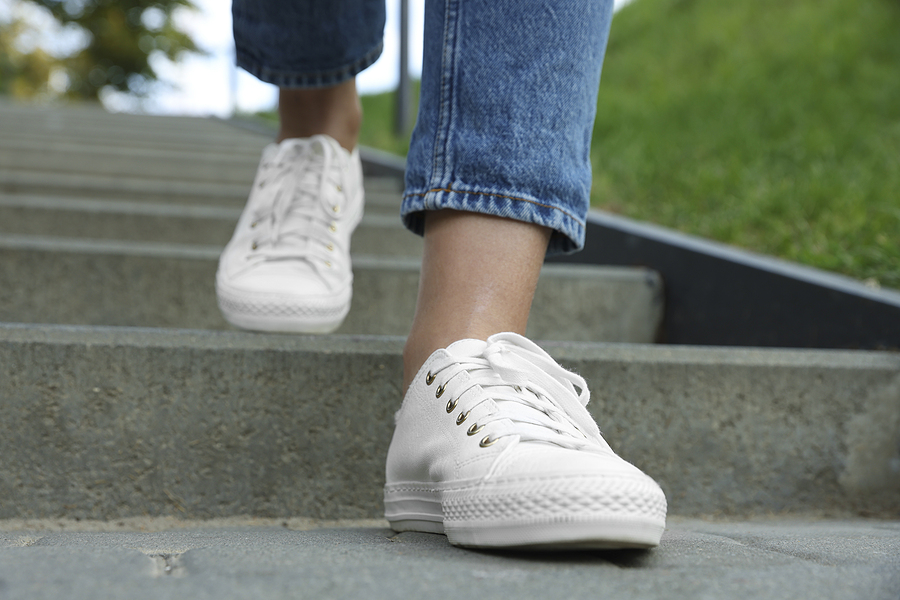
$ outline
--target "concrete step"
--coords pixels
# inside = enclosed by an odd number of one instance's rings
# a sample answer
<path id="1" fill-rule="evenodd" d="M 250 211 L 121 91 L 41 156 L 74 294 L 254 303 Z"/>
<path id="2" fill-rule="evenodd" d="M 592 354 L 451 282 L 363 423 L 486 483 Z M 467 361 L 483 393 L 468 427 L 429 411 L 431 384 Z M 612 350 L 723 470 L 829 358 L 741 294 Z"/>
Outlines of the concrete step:
<path id="1" fill-rule="evenodd" d="M 273 137 L 269 132 L 262 133 L 236 127 L 221 119 L 168 116 L 162 118 L 158 116 L 108 113 L 98 105 L 74 104 L 50 106 L 18 105 L 0 101 L 0 128 L 4 140 L 0 145 L 30 140 L 45 139 L 50 143 L 56 142 L 93 145 L 99 143 L 126 147 L 156 147 L 207 148 L 221 153 L 234 149 L 242 152 L 254 147 L 260 147 Z"/>
<path id="2" fill-rule="evenodd" d="M 258 161 L 263 148 L 273 137 L 252 134 L 235 136 L 232 127 L 223 122 L 213 127 L 207 135 L 199 137 L 193 133 L 188 137 L 174 136 L 164 131 L 157 131 L 158 136 L 151 136 L 146 132 L 120 132 L 115 129 L 93 130 L 89 132 L 67 129 L 61 132 L 36 129 L 24 129 L 20 131 L 11 131 L 9 126 L 0 127 L 7 135 L 0 140 L 0 150 L 30 153 L 43 151 L 48 153 L 73 155 L 88 150 L 94 153 L 104 151 L 110 154 L 124 154 L 130 156 L 142 156 L 161 157 L 179 155 L 188 160 L 199 154 L 219 157 L 223 159 L 242 159 L 251 163 Z"/>
<path id="3" fill-rule="evenodd" d="M 0 523 L 0 571 L 4 600 L 93 600 L 115 598 L 158 600 L 164 598 L 289 600 L 320 598 L 367 598 L 371 600 L 423 597 L 458 598 L 461 582 L 476 588 L 480 597 L 532 599 L 703 600 L 762 598 L 769 600 L 896 600 L 900 593 L 900 522 L 857 519 L 770 518 L 745 522 L 671 518 L 659 548 L 652 551 L 614 551 L 573 553 L 468 551 L 450 546 L 443 535 L 392 532 L 384 521 L 323 521 L 303 519 L 243 519 L 204 521 L 177 519 L 136 519 L 102 523 L 68 520 Z"/>
<path id="4" fill-rule="evenodd" d="M 241 208 L 245 205 L 253 180 L 243 183 L 209 183 L 113 176 L 88 175 L 75 173 L 45 173 L 23 170 L 10 171 L 0 168 L 0 206 L 45 208 L 55 206 L 62 208 L 66 200 L 80 200 L 91 201 L 112 200 L 118 203 L 131 203 L 148 202 L 156 204 L 181 204 Z M 395 178 L 367 177 L 365 181 L 366 211 L 399 214 L 403 183 Z"/>
<path id="5" fill-rule="evenodd" d="M 105 240 L 125 240 L 180 244 L 210 245 L 222 248 L 229 241 L 243 207 L 174 203 L 25 195 L 0 193 L 0 234 L 27 235 Z M 411 256 L 421 256 L 422 238 L 405 231 L 399 217 L 399 196 L 374 193 L 369 196 L 365 215 L 353 238 L 352 249 L 357 253 Z"/>
<path id="6" fill-rule="evenodd" d="M 229 328 L 218 311 L 213 281 L 221 247 L 2 235 L 0 239 L 0 321 L 75 324 L 218 329 Z M 653 342 L 658 327 L 661 311 L 662 283 L 653 272 L 642 269 L 547 265 L 540 278 L 528 331 L 530 336 L 544 339 Z M 354 255 L 354 302 L 340 333 L 406 335 L 410 327 L 418 286 L 420 260 Z M 415 236 L 407 232 L 396 230 L 397 240 Z M 360 229 L 364 234 L 378 229 Z"/>
<path id="7" fill-rule="evenodd" d="M 206 518 L 245 515 L 274 517 L 379 518 L 384 460 L 400 395 L 402 337 L 290 336 L 180 330 L 0 325 L 0 498 L 0 519 L 57 517 L 103 519 L 148 515 Z M 591 410 L 614 449 L 660 481 L 674 515 L 764 515 L 783 512 L 898 517 L 900 496 L 900 357 L 896 353 L 713 348 L 547 342 L 544 346 L 564 365 L 584 375 L 593 391 Z"/>
<path id="8" fill-rule="evenodd" d="M 258 152 L 254 158 L 219 154 L 212 150 L 208 152 L 171 152 L 132 147 L 113 148 L 84 145 L 64 151 L 43 147 L 35 143 L 30 147 L 0 145 L 0 163 L 7 169 L 13 170 L 26 169 L 40 172 L 89 174 L 120 177 L 139 177 L 186 181 L 244 184 L 253 181 L 259 157 Z"/>

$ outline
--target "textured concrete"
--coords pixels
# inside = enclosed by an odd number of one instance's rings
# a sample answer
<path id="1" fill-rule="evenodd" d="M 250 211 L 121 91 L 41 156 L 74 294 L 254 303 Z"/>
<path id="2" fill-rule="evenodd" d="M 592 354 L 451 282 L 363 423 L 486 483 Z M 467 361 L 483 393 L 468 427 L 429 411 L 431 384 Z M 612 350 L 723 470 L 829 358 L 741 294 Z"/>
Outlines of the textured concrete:
<path id="1" fill-rule="evenodd" d="M 22 322 L 220 329 L 228 327 L 218 311 L 213 284 L 220 247 L 12 236 L 0 236 L 0 321 Z M 639 269 L 547 265 L 539 282 L 528 331 L 534 337 L 546 339 L 653 342 L 661 313 L 661 282 L 652 272 Z M 340 333 L 406 335 L 411 324 L 418 286 L 419 260 L 354 255 L 354 298 L 350 314 L 340 329 Z M 370 234 L 362 245 L 393 245 L 400 251 L 414 235 L 393 227 L 394 242 Z"/>
<path id="2" fill-rule="evenodd" d="M 242 207 L 155 203 L 7 195 L 0 194 L 0 234 L 27 235 L 104 240 L 125 240 L 224 247 L 229 240 L 241 213 Z M 399 195 L 391 206 L 373 207 L 371 202 L 360 226 L 353 234 L 352 252 L 363 254 L 379 254 L 387 256 L 421 256 L 422 238 L 406 233 L 399 218 Z"/>
<path id="3" fill-rule="evenodd" d="M 208 152 L 180 152 L 144 149 L 124 146 L 119 148 L 95 147 L 84 145 L 58 150 L 35 144 L 27 146 L 10 147 L 0 145 L 0 162 L 6 169 L 20 169 L 43 170 L 58 173 L 93 173 L 98 175 L 167 178 L 189 181 L 232 183 L 253 182 L 258 159 L 216 153 L 211 147 Z M 260 151 L 264 144 L 259 144 Z"/>
<path id="4" fill-rule="evenodd" d="M 98 105 L 74 104 L 41 106 L 12 104 L 0 100 L 3 136 L 0 147 L 20 147 L 27 148 L 37 145 L 53 150 L 71 151 L 74 146 L 131 150 L 200 151 L 211 153 L 251 156 L 274 137 L 274 127 L 237 127 L 227 121 L 215 118 L 176 117 L 168 116 L 162 119 L 158 116 L 108 113 Z"/>
<path id="5" fill-rule="evenodd" d="M 102 519 L 148 514 L 201 518 L 236 515 L 366 518 L 380 516 L 384 459 L 399 398 L 402 338 L 269 336 L 240 333 L 19 326 L 0 326 L 0 499 L 0 518 L 63 516 Z M 900 516 L 900 356 L 891 353 L 770 350 L 547 343 L 552 354 L 587 377 L 594 395 L 590 408 L 614 448 L 659 480 L 676 515 L 722 514 L 747 515 L 781 512 Z"/>
<path id="6" fill-rule="evenodd" d="M 156 214 L 177 212 L 176 208 L 160 208 L 176 206 L 184 210 L 221 209 L 243 209 L 253 180 L 238 184 L 190 182 L 175 180 L 59 173 L 43 173 L 27 171 L 6 171 L 0 168 L 0 206 L 8 208 L 33 209 L 36 213 L 42 210 L 61 210 L 75 212 L 122 214 L 149 212 Z M 390 214 L 398 219 L 402 190 L 397 188 L 397 179 L 366 178 L 366 213 Z"/>
<path id="7" fill-rule="evenodd" d="M 370 524 L 294 528 L 294 524 L 219 527 L 195 525 L 157 532 L 36 530 L 0 527 L 0 594 L 4 599 L 201 598 L 457 598 L 462 593 L 488 598 L 596 598 L 681 600 L 739 598 L 802 600 L 896 600 L 900 595 L 900 522 L 864 521 L 772 520 L 745 522 L 711 522 L 675 519 L 671 521 L 659 548 L 649 551 L 608 551 L 553 554 L 473 551 L 451 547 L 443 536 L 411 533 L 396 534 L 384 525 Z"/>

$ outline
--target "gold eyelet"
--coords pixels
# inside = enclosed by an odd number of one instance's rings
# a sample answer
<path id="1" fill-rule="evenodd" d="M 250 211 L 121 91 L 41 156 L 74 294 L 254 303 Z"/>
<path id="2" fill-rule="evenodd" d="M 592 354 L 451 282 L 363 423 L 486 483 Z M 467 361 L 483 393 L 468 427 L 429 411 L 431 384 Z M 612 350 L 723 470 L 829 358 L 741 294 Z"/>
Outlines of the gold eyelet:
<path id="1" fill-rule="evenodd" d="M 457 400 L 450 400 L 447 404 L 446 408 L 446 412 L 449 414 L 450 413 L 454 411 L 457 405 Z"/>
<path id="2" fill-rule="evenodd" d="M 443 394 L 445 389 L 445 386 L 441 385 L 436 389 L 435 396 L 436 398 L 440 398 Z"/>
<path id="3" fill-rule="evenodd" d="M 331 230 L 329 231 L 336 232 L 337 230 L 337 223 L 333 222 L 332 223 L 329 228 Z"/>
<path id="4" fill-rule="evenodd" d="M 476 423 L 473 423 L 467 431 L 467 435 L 472 436 L 478 433 L 482 430 L 484 426 L 480 426 Z"/>
<path id="5" fill-rule="evenodd" d="M 338 205 L 334 205 L 332 209 L 335 214 L 336 212 L 336 214 L 340 212 L 340 206 Z"/>
<path id="6" fill-rule="evenodd" d="M 328 244 L 327 246 L 327 250 L 330 252 L 331 252 L 335 249 L 334 248 L 332 244 Z"/>
<path id="7" fill-rule="evenodd" d="M 514 388 L 518 393 L 522 393 L 523 390 L 522 390 L 521 386 L 517 385 L 515 385 Z"/>
<path id="8" fill-rule="evenodd" d="M 337 185 L 336 188 L 338 192 L 342 192 L 342 187 L 341 185 Z"/>
<path id="9" fill-rule="evenodd" d="M 489 447 L 495 443 L 496 443 L 497 439 L 490 440 L 490 435 L 486 436 L 480 441 L 479 446 L 483 448 Z"/>
<path id="10" fill-rule="evenodd" d="M 250 227 L 255 229 L 258 223 L 255 221 L 251 223 Z"/>
<path id="11" fill-rule="evenodd" d="M 326 267 L 330 268 L 332 267 L 332 263 L 328 261 L 325 261 L 325 263 Z"/>
<path id="12" fill-rule="evenodd" d="M 435 376 L 429 371 L 426 376 L 425 381 L 426 385 L 430 386 L 434 381 L 435 380 Z"/>
<path id="13" fill-rule="evenodd" d="M 258 246 L 257 242 L 254 241 L 251 246 L 252 250 L 256 250 L 258 247 Z"/>
<path id="14" fill-rule="evenodd" d="M 469 413 L 465 411 L 465 413 L 461 412 L 458 416 L 456 420 L 456 424 L 457 426 L 462 424 L 467 418 Z"/>

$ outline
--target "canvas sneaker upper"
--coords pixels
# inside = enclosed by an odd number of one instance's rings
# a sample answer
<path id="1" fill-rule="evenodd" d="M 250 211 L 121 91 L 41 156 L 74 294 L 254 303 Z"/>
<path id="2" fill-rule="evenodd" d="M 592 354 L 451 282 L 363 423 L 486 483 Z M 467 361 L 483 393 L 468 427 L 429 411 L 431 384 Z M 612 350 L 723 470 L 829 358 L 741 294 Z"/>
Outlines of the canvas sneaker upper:
<path id="1" fill-rule="evenodd" d="M 470 546 L 645 547 L 656 545 L 665 526 L 666 499 L 658 485 L 640 470 L 614 454 L 586 408 L 590 395 L 583 378 L 562 368 L 536 344 L 516 334 L 503 333 L 484 340 L 463 340 L 433 354 L 413 381 L 396 418 L 396 428 L 388 454 L 386 470 L 385 512 L 394 529 L 445 532 L 453 543 Z"/>
<path id="2" fill-rule="evenodd" d="M 330 137 L 322 135 L 303 139 L 288 139 L 265 148 L 249 198 L 231 239 L 220 258 L 216 284 L 220 307 L 227 321 L 240 327 L 270 331 L 326 332 L 337 328 L 349 309 L 352 287 L 350 238 L 363 213 L 362 169 L 357 150 L 349 153 Z"/>

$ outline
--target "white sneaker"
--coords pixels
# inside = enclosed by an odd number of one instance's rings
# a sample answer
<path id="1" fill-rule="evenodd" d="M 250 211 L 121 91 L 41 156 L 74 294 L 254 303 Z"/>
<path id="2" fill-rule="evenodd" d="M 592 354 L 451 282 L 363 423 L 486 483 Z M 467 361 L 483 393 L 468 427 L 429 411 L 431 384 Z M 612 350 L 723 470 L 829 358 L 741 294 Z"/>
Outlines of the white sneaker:
<path id="1" fill-rule="evenodd" d="M 396 429 L 388 452 L 384 495 L 385 515 L 394 530 L 445 533 L 452 544 L 476 547 L 620 548 L 645 548 L 658 545 L 665 526 L 666 498 L 657 484 L 641 471 L 617 456 L 600 435 L 599 429 L 585 407 L 590 395 L 582 378 L 562 368 L 537 345 L 514 333 L 501 333 L 484 340 L 462 340 L 434 353 L 418 372 L 396 416 Z"/>
<path id="2" fill-rule="evenodd" d="M 288 139 L 265 148 L 251 193 L 231 240 L 221 254 L 216 279 L 216 289 L 219 306 L 226 320 L 235 326 L 251 330 L 314 333 L 329 333 L 340 325 L 349 311 L 352 293 L 350 237 L 363 215 L 363 193 L 362 170 L 358 152 L 349 153 L 330 137 L 320 135 L 305 139 Z"/>

